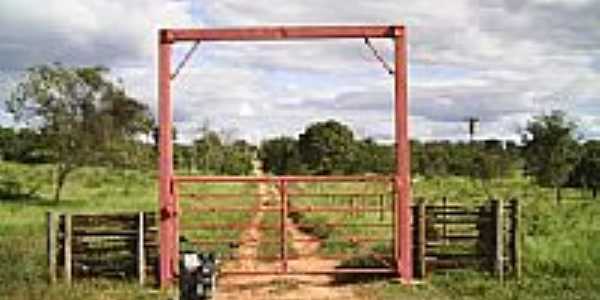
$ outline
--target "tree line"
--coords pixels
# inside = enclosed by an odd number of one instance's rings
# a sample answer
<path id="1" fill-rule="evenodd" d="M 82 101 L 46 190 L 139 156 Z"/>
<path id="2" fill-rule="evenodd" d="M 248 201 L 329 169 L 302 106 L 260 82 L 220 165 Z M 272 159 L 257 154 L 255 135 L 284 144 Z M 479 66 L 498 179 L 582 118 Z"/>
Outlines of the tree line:
<path id="1" fill-rule="evenodd" d="M 175 168 L 188 173 L 218 175 L 249 175 L 253 170 L 253 161 L 255 157 L 256 147 L 242 139 L 228 141 L 227 135 L 205 127 L 201 131 L 199 137 L 193 140 L 190 145 L 175 143 L 174 148 L 174 160 Z"/>
<path id="2" fill-rule="evenodd" d="M 393 145 L 378 142 L 371 138 L 357 139 L 349 127 L 334 120 L 311 124 L 297 138 L 285 136 L 265 140 L 260 145 L 259 156 L 263 162 L 265 170 L 278 175 L 289 174 L 311 174 L 318 175 L 341 174 L 392 174 L 395 170 L 395 155 Z M 515 142 L 509 142 L 505 148 L 503 142 L 498 140 L 478 141 L 470 143 L 443 141 L 422 142 L 417 140 L 411 140 L 411 173 L 425 177 L 464 176 L 491 178 L 507 176 L 518 167 L 519 149 Z"/>
<path id="3" fill-rule="evenodd" d="M 87 67 L 77 68 L 54 64 L 34 67 L 28 70 L 24 78 L 5 102 L 6 109 L 21 126 L 17 128 L 0 128 L 0 159 L 25 163 L 46 163 L 55 165 L 55 199 L 59 199 L 62 188 L 73 171 L 83 166 L 106 166 L 112 168 L 153 169 L 156 163 L 158 142 L 157 125 L 148 107 L 126 93 L 122 85 L 111 78 L 108 69 L 101 67 Z M 542 186 L 555 188 L 557 201 L 561 199 L 561 188 L 566 186 L 590 188 L 595 198 L 600 182 L 600 141 L 582 141 L 576 134 L 578 125 L 568 120 L 564 112 L 557 111 L 532 118 L 524 129 L 520 143 L 495 140 L 464 142 L 434 141 L 426 142 L 411 140 L 411 173 L 428 178 L 451 176 L 464 176 L 479 180 L 486 186 L 495 179 L 510 176 L 516 172 L 531 176 Z M 391 174 L 395 171 L 394 146 L 368 138 L 358 138 L 348 126 L 334 120 L 312 123 L 298 137 L 282 136 L 265 140 L 257 147 L 242 139 L 236 139 L 203 125 L 197 137 L 187 144 L 178 142 L 175 131 L 174 161 L 177 169 L 184 172 L 223 175 L 246 175 L 251 173 L 253 160 L 258 157 L 262 161 L 265 171 L 278 175 L 289 174 L 329 175 L 334 174 Z"/>
<path id="4" fill-rule="evenodd" d="M 514 175 L 519 172 L 526 176 L 531 176 L 540 186 L 555 188 L 557 203 L 562 199 L 561 190 L 564 186 L 591 189 L 595 199 L 600 183 L 600 141 L 581 141 L 577 134 L 577 125 L 568 119 L 565 113 L 560 111 L 554 111 L 548 114 L 539 115 L 530 120 L 522 133 L 520 144 L 514 141 L 489 140 L 466 142 L 435 141 L 423 142 L 416 140 L 411 140 L 411 173 L 415 176 L 422 176 L 428 178 L 451 176 L 464 176 L 479 180 L 486 189 L 493 180 Z M 334 120 L 310 124 L 297 138 L 285 136 L 265 140 L 260 145 L 259 156 L 263 162 L 265 170 L 274 174 L 310 174 L 317 175 L 340 174 L 391 174 L 395 171 L 394 150 L 393 145 L 378 143 L 371 138 L 357 139 L 349 127 Z"/>

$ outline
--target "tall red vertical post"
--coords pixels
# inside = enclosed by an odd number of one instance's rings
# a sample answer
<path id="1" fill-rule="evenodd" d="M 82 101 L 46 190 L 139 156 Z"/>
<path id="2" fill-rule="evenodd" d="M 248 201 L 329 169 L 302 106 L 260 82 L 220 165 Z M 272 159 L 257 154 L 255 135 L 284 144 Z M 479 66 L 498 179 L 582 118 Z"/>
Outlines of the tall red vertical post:
<path id="1" fill-rule="evenodd" d="M 170 91 L 171 53 L 172 39 L 168 30 L 161 30 L 159 36 L 158 80 L 159 114 L 159 196 L 160 216 L 161 220 L 160 225 L 160 283 L 161 287 L 168 287 L 174 277 L 174 271 L 175 229 L 175 209 L 172 186 L 173 172 L 172 118 L 172 107 Z"/>
<path id="2" fill-rule="evenodd" d="M 395 134 L 396 160 L 395 189 L 396 193 L 395 218 L 396 229 L 395 246 L 395 254 L 397 265 L 398 275 L 406 284 L 412 280 L 413 274 L 412 247 L 411 220 L 411 191 L 410 168 L 410 144 L 408 134 L 408 121 L 407 64 L 406 33 L 403 27 L 396 27 L 394 36 L 395 48 Z"/>

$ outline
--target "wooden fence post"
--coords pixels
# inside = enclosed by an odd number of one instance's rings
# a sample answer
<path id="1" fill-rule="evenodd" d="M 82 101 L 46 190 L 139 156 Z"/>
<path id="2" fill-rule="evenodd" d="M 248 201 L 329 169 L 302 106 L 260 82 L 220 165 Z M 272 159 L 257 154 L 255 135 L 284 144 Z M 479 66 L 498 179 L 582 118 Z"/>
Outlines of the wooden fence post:
<path id="1" fill-rule="evenodd" d="M 502 200 L 492 199 L 491 205 L 492 205 L 493 232 L 494 236 L 493 248 L 494 250 L 494 272 L 500 281 L 503 281 L 504 274 L 504 260 L 503 253 L 504 248 L 503 241 L 504 241 L 503 234 L 503 209 Z"/>
<path id="2" fill-rule="evenodd" d="M 447 209 L 448 211 L 447 203 L 448 201 L 447 196 L 443 196 L 442 200 L 443 204 L 443 230 L 442 237 L 443 235 L 443 244 L 448 246 L 449 242 L 448 238 L 447 219 L 448 214 Z"/>
<path id="3" fill-rule="evenodd" d="M 72 238 L 73 240 L 72 233 L 72 219 L 71 214 L 68 213 L 64 215 L 64 236 L 63 240 L 64 260 L 64 279 L 67 284 L 70 284 L 72 279 Z"/>
<path id="4" fill-rule="evenodd" d="M 384 204 L 385 206 L 384 200 L 384 196 L 385 195 L 381 194 L 379 196 L 379 219 L 380 221 L 384 221 L 385 215 Z"/>
<path id="5" fill-rule="evenodd" d="M 57 236 L 56 213 L 48 211 L 47 214 L 47 251 L 48 267 L 49 283 L 54 284 L 57 278 L 57 246 L 56 248 Z"/>
<path id="6" fill-rule="evenodd" d="M 416 215 L 415 222 L 416 233 L 415 240 L 416 253 L 415 258 L 415 273 L 416 277 L 420 278 L 424 278 L 426 275 L 426 263 L 425 259 L 426 253 L 426 242 L 427 244 L 426 235 L 426 204 L 424 200 L 420 200 L 417 205 Z"/>
<path id="7" fill-rule="evenodd" d="M 144 247 L 145 244 L 144 239 L 145 235 L 144 212 L 139 212 L 138 215 L 137 249 L 137 253 L 136 258 L 137 258 L 138 276 L 139 284 L 143 286 L 145 282 L 145 267 L 146 263 Z"/>
<path id="8" fill-rule="evenodd" d="M 520 222 L 521 222 L 519 201 L 517 199 L 513 199 L 510 201 L 512 210 L 511 219 L 510 242 L 510 253 L 512 269 L 515 278 L 520 279 L 521 277 L 521 264 L 520 241 Z"/>

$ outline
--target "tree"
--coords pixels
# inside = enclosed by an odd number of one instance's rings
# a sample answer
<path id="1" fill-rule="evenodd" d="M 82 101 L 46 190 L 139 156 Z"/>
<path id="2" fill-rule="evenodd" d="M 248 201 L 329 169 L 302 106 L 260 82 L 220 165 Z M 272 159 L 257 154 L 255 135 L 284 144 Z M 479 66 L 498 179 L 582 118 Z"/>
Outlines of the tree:
<path id="1" fill-rule="evenodd" d="M 51 161 L 47 154 L 47 150 L 41 142 L 40 134 L 35 131 L 28 128 L 15 129 L 15 128 L 0 128 L 0 160 L 12 161 L 24 163 L 46 163 Z"/>
<path id="2" fill-rule="evenodd" d="M 122 161 L 122 145 L 133 140 L 136 135 L 149 131 L 152 121 L 147 107 L 127 95 L 123 88 L 110 81 L 107 77 L 108 70 L 102 67 L 69 68 L 58 64 L 33 67 L 29 69 L 24 80 L 20 83 L 7 101 L 7 107 L 18 122 L 23 121 L 38 132 L 56 165 L 55 187 L 54 200 L 59 201 L 62 189 L 69 174 L 82 165 L 106 163 L 112 165 Z"/>
<path id="3" fill-rule="evenodd" d="M 494 179 L 507 176 L 514 167 L 514 163 L 508 154 L 502 150 L 498 149 L 491 149 L 487 150 L 481 150 L 476 153 L 473 163 L 475 168 L 473 175 L 481 181 L 484 190 L 488 196 L 492 197 L 491 190 L 491 185 Z"/>
<path id="4" fill-rule="evenodd" d="M 550 114 L 537 116 L 527 124 L 523 137 L 525 166 L 528 173 L 533 176 L 540 185 L 553 187 L 556 191 L 556 200 L 559 204 L 561 200 L 561 188 L 566 182 L 571 172 L 579 159 L 578 146 L 575 136 L 576 125 L 572 122 L 568 121 L 564 112 L 558 111 L 554 111 Z"/>
<path id="5" fill-rule="evenodd" d="M 233 143 L 229 145 L 225 145 L 222 150 L 225 158 L 222 162 L 220 169 L 220 174 L 235 175 L 248 175 L 253 171 L 253 166 L 252 162 L 254 158 L 253 152 L 249 144 L 245 141 L 241 140 L 238 140 Z"/>
<path id="6" fill-rule="evenodd" d="M 470 177 L 472 178 L 476 177 L 476 169 L 477 167 L 475 163 L 476 154 L 480 151 L 480 145 L 474 142 L 465 143 L 463 142 L 458 142 L 456 143 L 446 143 L 445 145 L 448 152 L 447 154 L 450 159 L 447 160 L 448 172 L 453 175 Z"/>
<path id="7" fill-rule="evenodd" d="M 598 189 L 600 189 L 600 141 L 589 141 L 584 144 L 581 159 L 575 168 L 571 177 L 571 181 L 575 183 L 574 185 L 580 187 L 592 189 L 592 197 L 596 198 L 598 194 Z"/>
<path id="8" fill-rule="evenodd" d="M 355 146 L 352 148 L 355 153 L 351 157 L 355 160 L 350 164 L 350 168 L 346 171 L 350 173 L 367 173 L 390 174 L 394 172 L 395 161 L 394 148 L 390 145 L 383 145 L 377 144 L 375 140 L 369 138 L 355 142 Z"/>
<path id="9" fill-rule="evenodd" d="M 354 139 L 353 133 L 350 128 L 334 120 L 327 120 L 329 121 L 315 123 L 306 128 L 305 132 L 300 135 L 299 142 L 299 147 L 303 161 L 309 169 L 313 170 L 317 174 L 348 173 L 353 161 Z"/>
<path id="10" fill-rule="evenodd" d="M 263 169 L 268 172 L 278 175 L 293 174 L 298 174 L 302 173 L 306 170 L 303 166 L 297 140 L 290 137 L 282 137 L 284 136 L 262 141 L 259 152 L 259 156 L 263 164 Z"/>
<path id="11" fill-rule="evenodd" d="M 255 156 L 255 147 L 244 140 L 233 140 L 230 132 L 221 131 L 221 133 L 212 130 L 205 124 L 202 128 L 202 134 L 201 138 L 194 140 L 193 145 L 189 150 L 193 150 L 194 159 L 198 167 L 208 174 L 246 175 L 251 173 L 253 167 L 252 163 Z"/>
<path id="12" fill-rule="evenodd" d="M 197 157 L 196 161 L 197 161 L 198 168 L 203 169 L 204 173 L 217 172 L 220 170 L 220 167 L 223 163 L 224 158 L 224 154 L 222 150 L 223 146 L 224 146 L 218 133 L 212 130 L 208 130 L 204 132 L 201 138 L 194 141 L 193 143 L 195 151 Z"/>
<path id="13" fill-rule="evenodd" d="M 195 157 L 194 153 L 195 149 L 193 146 L 188 145 L 174 144 L 174 162 L 176 170 L 182 169 L 186 169 L 188 174 L 192 174 L 194 167 L 194 163 Z"/>
<path id="14" fill-rule="evenodd" d="M 418 173 L 419 173 L 427 178 L 440 177 L 446 176 L 449 172 L 450 151 L 451 144 L 447 142 L 429 142 L 424 145 L 422 153 L 418 157 L 418 164 L 419 168 Z"/>

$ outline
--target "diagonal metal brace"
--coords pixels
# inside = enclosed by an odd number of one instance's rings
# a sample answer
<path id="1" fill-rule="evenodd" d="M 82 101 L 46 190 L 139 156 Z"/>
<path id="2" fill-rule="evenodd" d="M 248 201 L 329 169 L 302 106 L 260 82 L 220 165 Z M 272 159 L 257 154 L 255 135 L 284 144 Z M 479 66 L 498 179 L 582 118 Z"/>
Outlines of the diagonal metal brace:
<path id="1" fill-rule="evenodd" d="M 170 75 L 170 80 L 174 80 L 178 75 L 188 61 L 191 57 L 199 45 L 201 41 L 196 41 L 188 51 L 182 60 L 177 66 L 173 74 Z"/>
<path id="2" fill-rule="evenodd" d="M 368 37 L 364 37 L 364 41 L 367 46 L 372 52 L 376 59 L 382 64 L 383 68 L 387 71 L 389 75 L 394 75 L 395 73 L 394 69 L 385 61 L 383 57 L 378 51 L 371 43 Z"/>

